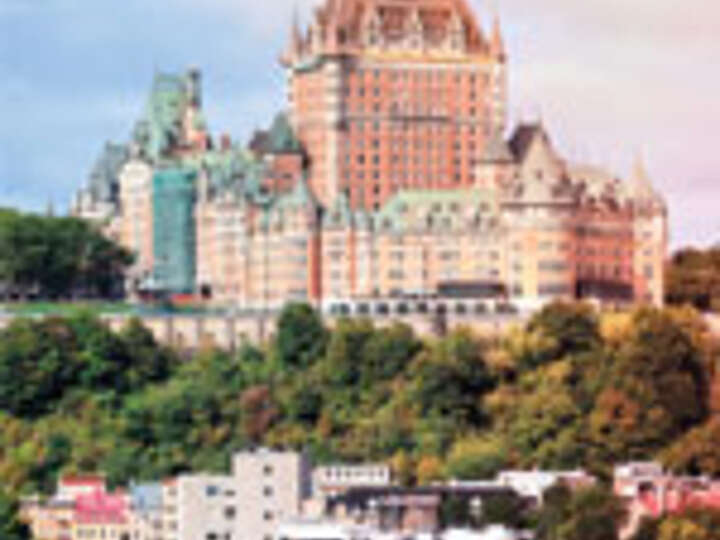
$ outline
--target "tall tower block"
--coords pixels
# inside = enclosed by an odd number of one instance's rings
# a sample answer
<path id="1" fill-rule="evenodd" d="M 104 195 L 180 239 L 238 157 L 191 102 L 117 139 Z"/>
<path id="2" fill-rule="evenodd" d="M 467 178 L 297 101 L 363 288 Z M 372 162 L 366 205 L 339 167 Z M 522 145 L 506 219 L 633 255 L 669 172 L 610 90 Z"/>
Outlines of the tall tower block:
<path id="1" fill-rule="evenodd" d="M 295 22 L 283 60 L 287 71 L 290 120 L 309 157 L 310 185 L 322 204 L 330 206 L 339 193 L 347 193 L 353 208 L 377 209 L 395 192 L 404 188 L 448 189 L 474 186 L 476 166 L 491 135 L 506 130 L 506 54 L 497 20 L 487 38 L 466 0 L 328 0 L 314 12 L 304 33 Z"/>

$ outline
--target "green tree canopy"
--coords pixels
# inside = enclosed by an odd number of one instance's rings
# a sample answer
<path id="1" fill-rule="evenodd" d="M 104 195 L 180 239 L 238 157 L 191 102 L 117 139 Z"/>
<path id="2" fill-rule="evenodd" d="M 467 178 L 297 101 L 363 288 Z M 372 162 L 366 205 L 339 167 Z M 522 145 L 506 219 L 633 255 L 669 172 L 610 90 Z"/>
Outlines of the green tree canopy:
<path id="1" fill-rule="evenodd" d="M 327 331 L 318 312 L 306 304 L 289 304 L 283 309 L 278 318 L 277 328 L 272 348 L 275 357 L 281 366 L 289 368 L 303 368 L 307 367 L 320 358 L 324 352 L 327 340 Z"/>
<path id="2" fill-rule="evenodd" d="M 0 489 L 0 537 L 4 540 L 30 540 L 30 532 L 26 526 L 20 521 L 18 514 L 18 505 L 16 501 L 9 496 L 4 490 Z"/>
<path id="3" fill-rule="evenodd" d="M 118 295 L 121 291 L 124 270 L 134 261 L 130 253 L 113 242 L 87 222 L 80 219 L 67 217 L 48 217 L 22 213 L 12 210 L 0 210 L 0 282 L 5 296 L 13 295 L 22 298 L 70 299 L 79 297 L 86 298 L 107 298 Z"/>

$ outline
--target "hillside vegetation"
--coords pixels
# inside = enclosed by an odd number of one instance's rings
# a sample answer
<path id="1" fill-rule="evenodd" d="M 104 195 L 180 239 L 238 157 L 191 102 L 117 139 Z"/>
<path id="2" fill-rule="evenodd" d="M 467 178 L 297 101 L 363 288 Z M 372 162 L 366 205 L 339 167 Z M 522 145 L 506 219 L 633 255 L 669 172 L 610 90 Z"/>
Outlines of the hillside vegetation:
<path id="1" fill-rule="evenodd" d="M 246 345 L 234 354 L 207 348 L 188 361 L 156 343 L 149 332 L 135 321 L 116 335 L 91 316 L 17 321 L 0 335 L 0 482 L 13 494 L 51 490 L 60 471 L 105 471 L 113 483 L 156 478 L 191 470 L 225 470 L 231 452 L 253 444 L 305 448 L 317 462 L 378 460 L 390 462 L 401 481 L 410 485 L 445 478 L 487 478 L 503 467 L 586 468 L 607 477 L 611 462 L 659 457 L 676 470 L 720 474 L 720 459 L 716 451 L 720 422 L 712 417 L 712 379 L 718 360 L 718 348 L 694 312 L 643 309 L 632 314 L 600 317 L 587 306 L 556 304 L 537 314 L 528 324 L 501 339 L 487 340 L 460 329 L 440 339 L 421 340 L 402 324 L 380 329 L 367 320 L 344 320 L 330 332 L 311 308 L 299 304 L 285 308 L 274 340 L 262 349 Z"/>
<path id="2" fill-rule="evenodd" d="M 667 301 L 672 304 L 690 304 L 702 311 L 720 312 L 720 246 L 704 250 L 688 248 L 680 251 L 674 255 L 668 267 L 667 276 Z"/>

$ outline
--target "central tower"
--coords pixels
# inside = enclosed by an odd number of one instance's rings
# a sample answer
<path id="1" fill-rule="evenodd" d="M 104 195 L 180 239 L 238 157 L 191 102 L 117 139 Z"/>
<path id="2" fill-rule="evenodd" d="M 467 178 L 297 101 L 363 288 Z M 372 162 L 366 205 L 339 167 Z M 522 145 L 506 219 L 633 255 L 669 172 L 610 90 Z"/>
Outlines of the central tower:
<path id="1" fill-rule="evenodd" d="M 329 207 L 341 192 L 347 194 L 353 208 L 377 209 L 399 189 L 450 189 L 474 186 L 476 164 L 491 136 L 506 129 L 506 57 L 499 23 L 496 19 L 488 38 L 465 0 L 327 0 L 314 14 L 304 33 L 295 21 L 283 60 L 288 73 L 288 99 L 290 120 L 309 157 L 310 185 L 321 202 Z"/>

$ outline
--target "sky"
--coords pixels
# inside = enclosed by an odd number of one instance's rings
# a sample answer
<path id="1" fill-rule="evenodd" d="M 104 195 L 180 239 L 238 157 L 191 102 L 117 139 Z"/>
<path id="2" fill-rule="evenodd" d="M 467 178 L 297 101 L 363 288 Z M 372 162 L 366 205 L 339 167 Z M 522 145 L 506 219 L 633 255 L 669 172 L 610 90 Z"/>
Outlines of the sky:
<path id="1" fill-rule="evenodd" d="M 228 132 L 235 139 L 245 141 L 254 129 L 268 124 L 284 102 L 284 74 L 276 59 L 284 47 L 294 7 L 306 21 L 315 2 L 311 0 L 0 0 L 0 206 L 17 206 L 30 210 L 44 210 L 51 201 L 59 211 L 66 208 L 73 194 L 83 183 L 104 141 L 125 141 L 143 107 L 154 71 L 178 72 L 195 65 L 203 71 L 205 111 L 213 133 Z M 665 194 L 670 208 L 672 246 L 706 245 L 720 242 L 720 43 L 720 2 L 711 0 L 469 0 L 487 30 L 495 13 L 501 17 L 509 53 L 510 122 L 543 119 L 558 149 L 570 159 L 602 165 L 625 177 L 637 155 L 643 156 L 655 184 Z"/>

